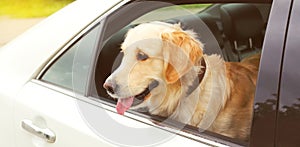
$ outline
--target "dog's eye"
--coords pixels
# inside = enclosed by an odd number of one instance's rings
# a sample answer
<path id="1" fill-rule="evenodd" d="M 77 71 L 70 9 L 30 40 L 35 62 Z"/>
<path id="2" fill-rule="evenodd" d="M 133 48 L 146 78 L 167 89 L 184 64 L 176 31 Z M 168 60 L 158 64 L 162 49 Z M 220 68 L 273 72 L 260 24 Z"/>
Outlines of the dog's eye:
<path id="1" fill-rule="evenodd" d="M 144 61 L 148 59 L 150 57 L 148 55 L 142 52 L 138 52 L 137 55 L 137 60 Z"/>

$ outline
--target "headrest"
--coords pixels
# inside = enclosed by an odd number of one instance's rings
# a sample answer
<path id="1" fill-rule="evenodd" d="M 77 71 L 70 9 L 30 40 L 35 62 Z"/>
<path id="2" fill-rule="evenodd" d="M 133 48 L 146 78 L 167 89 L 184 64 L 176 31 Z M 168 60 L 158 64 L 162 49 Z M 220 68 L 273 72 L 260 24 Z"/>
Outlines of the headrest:
<path id="1" fill-rule="evenodd" d="M 211 16 L 205 16 L 193 14 L 194 15 L 189 15 L 177 17 L 164 21 L 171 24 L 175 24 L 180 23 L 183 30 L 191 30 L 195 32 L 198 36 L 197 36 L 200 41 L 205 45 L 204 53 L 209 55 L 212 54 L 217 54 L 222 56 L 222 52 L 221 49 L 223 46 L 223 42 L 220 31 L 218 29 L 216 24 L 213 20 Z"/>
<path id="2" fill-rule="evenodd" d="M 259 11 L 254 5 L 248 4 L 225 4 L 220 7 L 221 18 L 223 25 L 225 35 L 232 41 L 237 40 L 244 40 L 250 38 L 252 38 L 258 35 L 261 35 L 264 27 L 263 19 Z"/>

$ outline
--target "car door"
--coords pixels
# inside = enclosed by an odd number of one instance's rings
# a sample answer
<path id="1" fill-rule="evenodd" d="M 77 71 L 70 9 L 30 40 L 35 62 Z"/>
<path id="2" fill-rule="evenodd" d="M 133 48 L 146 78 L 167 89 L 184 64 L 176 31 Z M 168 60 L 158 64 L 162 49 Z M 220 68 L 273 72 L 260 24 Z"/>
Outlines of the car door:
<path id="1" fill-rule="evenodd" d="M 242 145 L 246 145 L 250 142 L 239 142 L 229 138 L 216 134 L 202 133 L 192 134 L 192 129 L 187 128 L 185 131 L 175 130 L 171 128 L 158 125 L 152 122 L 153 118 L 140 113 L 130 112 L 125 116 L 121 116 L 115 113 L 113 100 L 99 97 L 100 92 L 93 88 L 102 87 L 101 83 L 95 74 L 112 71 L 114 67 L 109 66 L 108 63 L 115 62 L 110 60 L 114 60 L 112 51 L 105 52 L 101 50 L 108 39 L 114 40 L 113 34 L 128 24 L 133 20 L 151 10 L 165 6 L 170 6 L 170 3 L 159 3 L 144 1 L 138 1 L 132 5 L 129 3 L 124 5 L 124 9 L 117 9 L 106 19 L 101 19 L 92 24 L 68 44 L 45 66 L 40 75 L 27 83 L 20 92 L 15 106 L 16 146 L 108 146 L 112 145 L 117 146 L 136 145 L 134 146 L 147 145 L 154 145 L 177 146 L 197 146 L 201 145 L 220 146 L 223 144 L 235 146 Z M 263 102 L 269 97 L 277 103 L 277 95 L 271 95 L 277 92 L 281 60 L 276 60 L 277 58 L 268 58 L 268 54 L 272 54 L 276 57 L 281 58 L 286 27 L 290 3 L 283 3 L 283 0 L 275 0 L 273 6 L 269 24 L 266 34 L 266 43 L 264 49 L 261 65 L 262 69 L 258 83 L 258 91 L 261 95 L 257 94 L 256 103 Z M 265 136 L 261 136 L 260 132 L 252 131 L 250 143 L 256 142 L 269 143 L 274 141 L 272 136 L 265 141 Z M 271 119 L 267 119 L 271 128 L 271 132 L 266 132 L 273 136 L 275 123 L 273 112 L 277 110 L 272 110 Z M 267 60 L 274 61 L 275 66 L 271 68 L 274 73 L 270 76 L 269 71 L 265 71 L 270 65 Z M 261 125 L 254 119 L 253 128 L 258 130 Z M 121 42 L 115 42 L 115 44 L 107 44 L 108 48 L 119 46 Z M 99 57 L 107 57 L 99 63 L 95 63 Z M 275 84 L 264 85 L 266 81 L 273 81 Z M 125 34 L 128 28 L 126 28 L 119 33 Z M 183 1 L 173 2 L 176 3 L 186 3 Z M 203 0 L 203 3 L 207 3 L 207 0 Z M 270 36 L 276 36 L 274 44 L 274 38 Z M 282 9 L 275 9 L 282 6 Z M 101 93 L 105 96 L 105 91 Z M 277 19 L 278 14 L 281 18 Z M 265 88 L 269 89 L 266 93 Z M 234 2 L 243 2 L 238 0 Z M 117 61 L 113 64 L 118 64 Z M 215 41 L 218 39 L 211 39 Z"/>
<path id="2" fill-rule="evenodd" d="M 46 65 L 39 75 L 35 78 L 26 83 L 19 93 L 15 103 L 14 119 L 16 132 L 15 140 L 16 146 L 24 146 L 28 147 L 33 146 L 54 146 L 59 147 L 74 146 L 114 146 L 108 141 L 98 136 L 85 120 L 82 109 L 95 114 L 103 109 L 87 103 L 81 100 L 85 95 L 87 84 L 90 64 L 92 53 L 96 45 L 101 27 L 101 23 L 97 23 L 93 24 L 80 34 L 72 41 Z M 132 121 L 133 124 L 137 122 Z"/>
<path id="3" fill-rule="evenodd" d="M 25 84 L 18 94 L 14 107 L 15 144 L 20 147 L 43 146 L 68 147 L 69 146 L 75 147 L 90 146 L 124 146 L 129 143 L 121 144 L 102 134 L 97 130 L 101 130 L 107 135 L 112 135 L 117 137 L 117 139 L 123 139 L 127 137 L 131 138 L 136 143 L 143 143 L 153 144 L 153 138 L 160 141 L 164 141 L 164 145 L 170 146 L 174 146 L 174 144 L 181 145 L 188 143 L 192 146 L 197 146 L 201 145 L 205 146 L 216 143 L 203 139 L 202 144 L 197 141 L 171 133 L 161 128 L 150 126 L 151 122 L 143 123 L 139 120 L 121 116 L 113 112 L 111 108 L 101 104 L 89 98 L 87 94 L 89 88 L 88 84 L 91 66 L 93 65 L 93 54 L 98 45 L 98 41 L 101 36 L 100 32 L 104 29 L 102 19 L 100 18 L 93 23 L 74 38 L 58 53 L 48 63 L 40 72 L 38 76 L 32 79 Z M 126 129 L 130 132 L 136 130 L 135 127 L 148 128 L 140 131 L 136 134 L 120 136 L 121 132 Z M 100 128 L 91 127 L 92 123 L 85 120 L 92 117 Z M 122 123 L 131 125 L 131 127 L 122 127 Z M 137 146 L 138 144 L 132 144 Z"/>
<path id="4" fill-rule="evenodd" d="M 299 75 L 300 77 L 300 71 L 298 67 L 299 63 L 300 52 L 299 48 L 300 44 L 299 39 L 300 41 L 300 37 L 299 35 L 300 31 L 299 27 L 300 21 L 299 13 L 300 14 L 300 0 L 294 0 L 291 9 L 291 13 L 287 35 L 284 55 L 283 60 L 281 78 L 280 85 L 280 89 L 279 102 L 277 116 L 276 138 L 275 142 L 277 146 L 284 146 L 295 147 L 300 146 L 300 140 L 299 142 L 300 134 L 300 97 L 299 99 L 300 94 L 299 90 L 300 84 Z"/>
<path id="5" fill-rule="evenodd" d="M 73 91 L 72 84 L 72 68 L 74 65 L 72 60 L 75 56 L 76 51 L 81 51 L 86 48 L 84 56 L 90 56 L 94 44 L 93 40 L 97 37 L 97 33 L 99 29 L 99 24 L 98 27 L 93 28 L 93 30 L 85 34 L 73 44 L 68 45 L 66 48 L 70 48 L 67 53 L 64 53 L 61 58 L 54 61 L 53 65 L 49 66 L 40 80 L 38 80 L 39 77 L 28 82 L 21 90 L 15 103 L 14 118 L 16 134 L 15 139 L 16 146 L 24 146 L 28 147 L 33 146 L 55 146 L 59 147 L 70 146 L 99 146 L 108 145 L 91 131 L 85 123 L 77 109 L 77 100 Z M 81 69 L 87 71 L 89 67 L 86 60 L 79 65 Z M 85 82 L 78 88 L 79 93 L 83 93 Z M 80 72 L 83 81 L 86 81 L 87 73 Z"/>
<path id="6" fill-rule="evenodd" d="M 272 6 L 272 10 L 270 14 L 269 23 L 267 27 L 260 66 L 260 70 L 257 83 L 256 96 L 254 102 L 254 111 L 251 132 L 250 142 L 250 146 L 275 146 L 276 124 L 277 107 L 279 96 L 279 88 L 282 59 L 282 57 L 285 47 L 285 39 L 287 31 L 291 5 L 293 1 L 278 0 L 274 0 Z"/>

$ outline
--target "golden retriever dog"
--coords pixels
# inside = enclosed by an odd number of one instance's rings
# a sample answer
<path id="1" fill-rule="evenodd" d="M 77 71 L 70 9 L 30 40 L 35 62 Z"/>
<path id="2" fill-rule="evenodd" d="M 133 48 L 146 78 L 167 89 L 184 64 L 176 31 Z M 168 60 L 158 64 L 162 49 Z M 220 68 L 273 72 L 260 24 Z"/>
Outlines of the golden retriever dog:
<path id="1" fill-rule="evenodd" d="M 261 56 L 257 55 L 248 58 L 241 62 L 226 62 L 218 55 L 205 55 L 203 52 L 203 46 L 201 42 L 196 39 L 196 35 L 191 31 L 182 30 L 179 24 L 171 24 L 160 22 L 143 23 L 128 31 L 125 39 L 121 46 L 122 51 L 124 55 L 120 66 L 108 77 L 103 85 L 110 96 L 118 100 L 116 108 L 118 113 L 123 114 L 127 109 L 146 110 L 151 114 L 171 118 L 171 119 L 230 137 L 245 140 L 248 138 L 252 118 L 253 102 L 255 91 L 259 60 Z"/>

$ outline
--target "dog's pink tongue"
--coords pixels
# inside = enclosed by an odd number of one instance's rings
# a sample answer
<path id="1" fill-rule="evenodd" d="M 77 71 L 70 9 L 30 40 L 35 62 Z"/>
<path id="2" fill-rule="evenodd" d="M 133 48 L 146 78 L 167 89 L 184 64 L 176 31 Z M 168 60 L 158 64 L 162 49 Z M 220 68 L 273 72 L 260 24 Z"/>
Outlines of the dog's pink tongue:
<path id="1" fill-rule="evenodd" d="M 125 111 L 129 109 L 131 106 L 133 102 L 134 98 L 135 97 L 131 97 L 127 98 L 119 98 L 118 100 L 116 109 L 119 114 L 123 115 Z"/>

